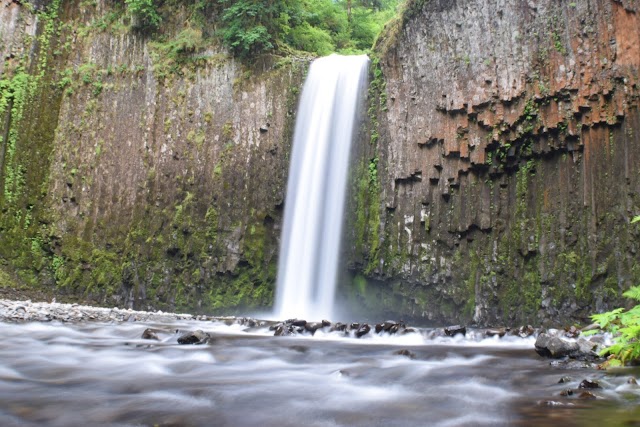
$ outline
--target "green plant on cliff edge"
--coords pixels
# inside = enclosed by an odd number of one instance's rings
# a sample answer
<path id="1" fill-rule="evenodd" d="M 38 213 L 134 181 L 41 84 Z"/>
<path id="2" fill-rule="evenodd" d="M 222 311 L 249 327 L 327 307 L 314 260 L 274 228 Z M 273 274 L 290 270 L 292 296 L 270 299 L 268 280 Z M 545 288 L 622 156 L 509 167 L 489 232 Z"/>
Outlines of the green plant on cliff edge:
<path id="1" fill-rule="evenodd" d="M 618 308 L 611 311 L 592 315 L 592 319 L 597 323 L 602 330 L 612 333 L 614 336 L 614 344 L 600 351 L 602 356 L 610 355 L 609 359 L 604 366 L 609 367 L 621 366 L 627 363 L 632 363 L 640 361 L 640 303 L 630 309 Z M 640 286 L 633 286 L 622 295 L 636 301 L 640 302 Z M 640 216 L 635 216 L 631 222 L 632 224 L 640 221 Z"/>

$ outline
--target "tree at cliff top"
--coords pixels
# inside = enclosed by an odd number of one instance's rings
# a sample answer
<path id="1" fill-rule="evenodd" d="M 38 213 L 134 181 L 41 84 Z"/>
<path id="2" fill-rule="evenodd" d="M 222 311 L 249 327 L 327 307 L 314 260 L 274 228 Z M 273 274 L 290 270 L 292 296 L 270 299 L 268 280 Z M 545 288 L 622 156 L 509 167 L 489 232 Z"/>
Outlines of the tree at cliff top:
<path id="1" fill-rule="evenodd" d="M 291 49 L 325 56 L 333 52 L 352 53 L 361 53 L 370 49 L 385 23 L 395 16 L 398 8 L 399 0 L 282 0 L 275 1 L 241 0 L 220 0 L 216 3 L 198 0 L 191 6 L 200 11 L 221 8 L 213 12 L 220 17 L 221 23 L 218 33 L 224 44 L 237 56 L 244 58 L 272 51 L 287 51 Z M 169 2 L 154 0 L 124 0 L 133 19 L 133 27 L 143 30 L 156 30 L 162 21 L 162 7 Z"/>

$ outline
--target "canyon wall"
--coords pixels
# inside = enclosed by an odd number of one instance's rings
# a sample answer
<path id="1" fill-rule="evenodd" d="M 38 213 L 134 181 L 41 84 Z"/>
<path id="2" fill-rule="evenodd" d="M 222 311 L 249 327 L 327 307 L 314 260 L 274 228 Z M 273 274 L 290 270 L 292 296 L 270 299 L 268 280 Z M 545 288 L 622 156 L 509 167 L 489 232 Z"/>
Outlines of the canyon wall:
<path id="1" fill-rule="evenodd" d="M 164 23 L 162 39 L 134 30 L 122 6 L 108 1 L 87 2 L 53 0 L 45 3 L 2 0 L 0 11 L 2 51 L 4 137 L 2 141 L 1 257 L 5 270 L 19 281 L 101 303 L 142 308 L 178 309 L 206 311 L 268 306 L 272 303 L 279 235 L 296 101 L 309 60 L 266 56 L 242 65 L 214 43 L 194 48 L 204 35 L 187 24 L 193 18 L 187 6 L 175 6 L 173 21 Z"/>
<path id="2" fill-rule="evenodd" d="M 637 0 L 587 0 L 576 2 L 549 0 L 410 0 L 398 20 L 388 25 L 373 50 L 366 123 L 355 150 L 345 253 L 349 274 L 344 278 L 339 299 L 356 315 L 378 319 L 385 316 L 426 323 L 475 322 L 479 324 L 554 323 L 586 321 L 590 313 L 623 304 L 622 291 L 640 282 L 639 227 L 629 220 L 640 213 L 640 6 Z M 195 16 L 189 2 L 172 7 L 159 37 L 140 30 L 118 1 L 20 1 L 0 0 L 0 124 L 0 278 L 99 303 L 134 307 L 238 314 L 272 305 L 289 153 L 297 99 L 309 58 L 262 56 L 241 64 L 215 42 L 216 14 L 200 27 L 190 25 Z"/>
<path id="3" fill-rule="evenodd" d="M 622 304 L 621 292 L 640 283 L 639 227 L 629 221 L 640 212 L 640 5 L 636 0 L 534 1 L 410 0 L 402 18 L 388 27 L 376 46 L 377 57 L 370 94 L 369 135 L 360 142 L 359 166 L 354 182 L 353 210 L 362 213 L 351 216 L 352 243 L 349 248 L 353 283 L 343 293 L 366 311 L 381 311 L 439 323 L 457 320 L 485 324 L 588 321 L 588 314 Z"/>

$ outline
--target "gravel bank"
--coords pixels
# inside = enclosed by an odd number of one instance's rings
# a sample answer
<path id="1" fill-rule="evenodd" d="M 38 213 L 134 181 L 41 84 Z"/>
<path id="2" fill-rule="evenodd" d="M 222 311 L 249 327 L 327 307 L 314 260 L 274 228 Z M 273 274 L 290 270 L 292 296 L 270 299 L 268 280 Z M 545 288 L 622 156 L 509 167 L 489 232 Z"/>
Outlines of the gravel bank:
<path id="1" fill-rule="evenodd" d="M 120 322 L 131 321 L 154 322 L 169 322 L 179 320 L 210 320 L 208 316 L 194 316 L 190 314 L 165 313 L 161 311 L 154 312 L 136 311 L 129 309 L 95 307 L 77 304 L 70 304 L 53 302 L 49 303 L 45 302 L 19 301 L 0 299 L 0 321 L 54 321 L 71 322 L 92 321 L 103 322 L 116 321 Z"/>

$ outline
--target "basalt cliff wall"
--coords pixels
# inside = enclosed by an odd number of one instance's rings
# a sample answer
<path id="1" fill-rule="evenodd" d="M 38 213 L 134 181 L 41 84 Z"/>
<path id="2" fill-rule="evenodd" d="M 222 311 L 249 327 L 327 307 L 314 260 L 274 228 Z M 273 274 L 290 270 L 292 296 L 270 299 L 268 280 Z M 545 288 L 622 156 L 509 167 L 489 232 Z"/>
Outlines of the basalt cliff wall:
<path id="1" fill-rule="evenodd" d="M 202 42 L 208 36 L 188 23 L 195 18 L 189 2 L 172 6 L 160 38 L 138 30 L 124 9 L 124 2 L 98 1 L 59 1 L 35 2 L 2 0 L 0 4 L 0 31 L 2 60 L 2 120 L 0 220 L 0 256 L 4 278 L 100 303 L 141 308 L 223 311 L 239 307 L 266 307 L 272 303 L 282 209 L 295 107 L 308 62 L 292 58 L 262 57 L 250 63 L 239 63 L 215 43 Z M 203 27 L 216 31 L 214 16 L 211 23 Z"/>
<path id="2" fill-rule="evenodd" d="M 440 323 L 457 320 L 491 324 L 546 321 L 553 323 L 588 320 L 588 314 L 622 304 L 621 293 L 632 285 L 640 284 L 640 232 L 629 220 L 640 213 L 640 3 L 634 0 L 536 1 L 411 0 L 402 18 L 389 27 L 378 42 L 370 92 L 369 135 L 360 142 L 359 164 L 353 187 L 355 214 L 351 216 L 352 243 L 350 247 L 353 286 L 344 291 L 346 297 L 366 310 L 393 313 Z"/>
<path id="3" fill-rule="evenodd" d="M 640 281 L 640 229 L 629 220 L 640 213 L 640 6 L 636 0 L 588 0 L 576 2 L 548 0 L 410 0 L 400 18 L 387 28 L 374 48 L 365 125 L 355 151 L 345 250 L 350 273 L 342 283 L 340 299 L 360 317 L 386 316 L 422 322 L 476 322 L 482 324 L 583 321 L 593 312 L 622 304 L 621 292 Z M 0 283 L 15 282 L 101 303 L 142 308 L 242 313 L 272 304 L 279 237 L 295 107 L 309 59 L 268 56 L 240 64 L 215 43 L 216 12 L 196 16 L 190 2 L 167 2 L 160 37 L 140 30 L 119 1 L 19 1 L 0 0 L 1 97 L 0 102 Z"/>

